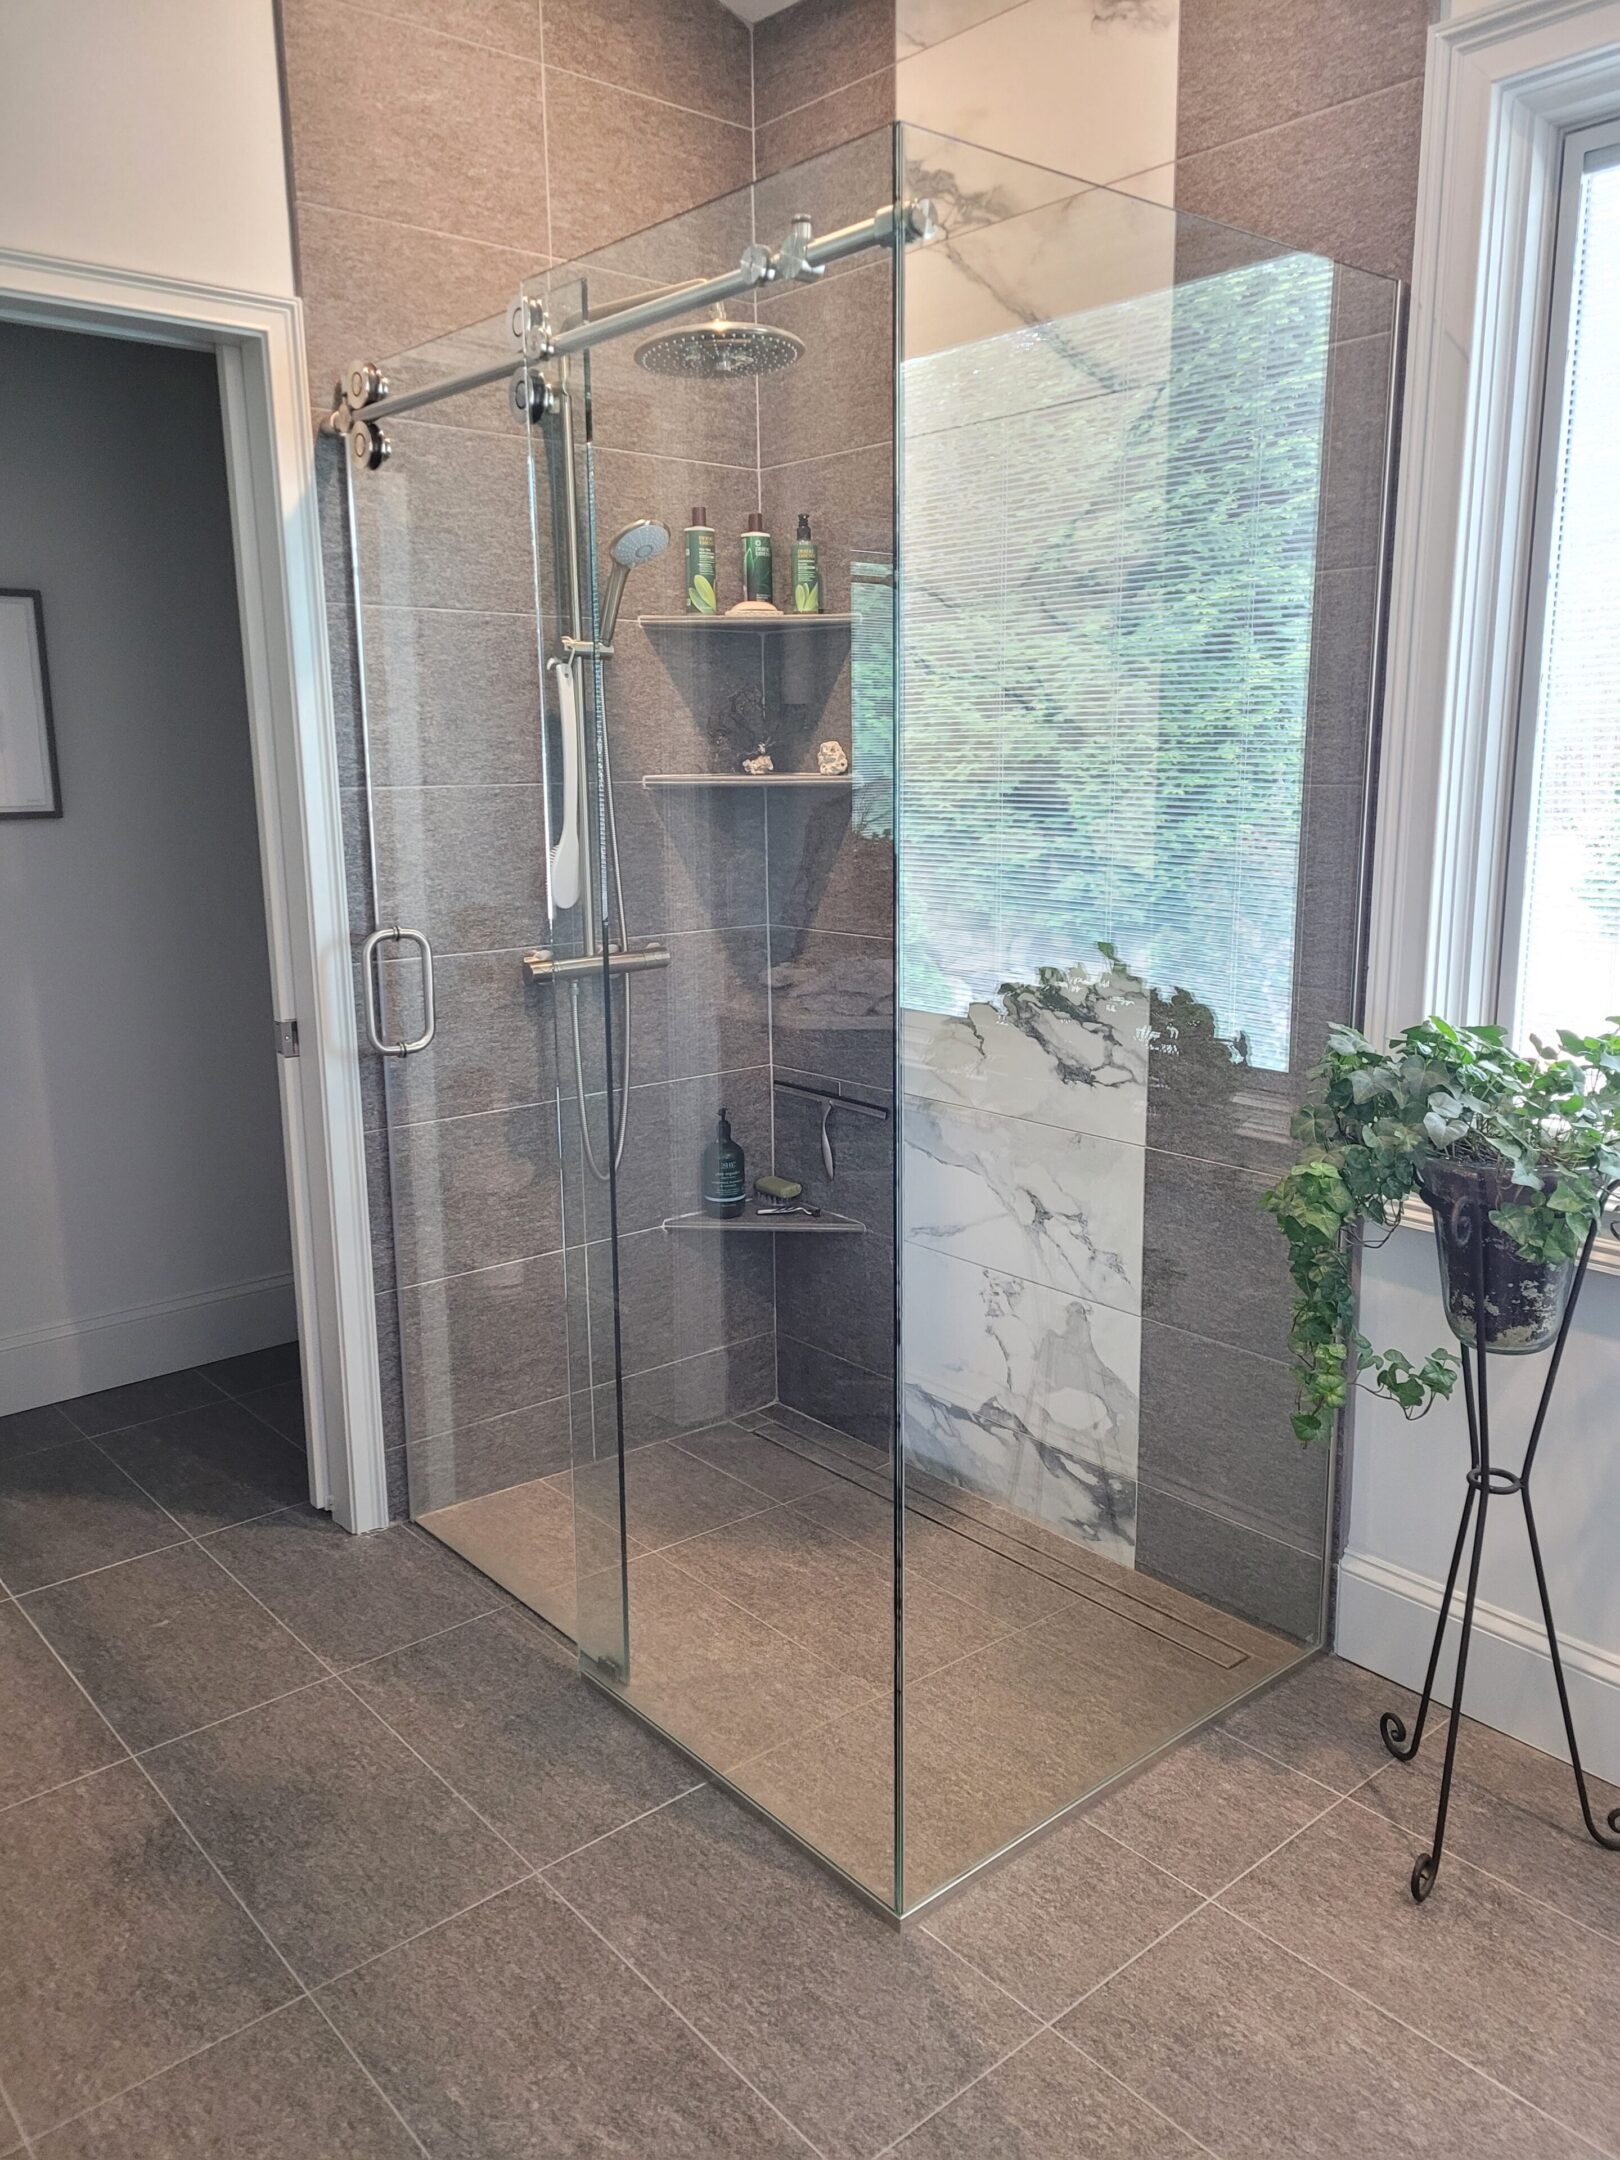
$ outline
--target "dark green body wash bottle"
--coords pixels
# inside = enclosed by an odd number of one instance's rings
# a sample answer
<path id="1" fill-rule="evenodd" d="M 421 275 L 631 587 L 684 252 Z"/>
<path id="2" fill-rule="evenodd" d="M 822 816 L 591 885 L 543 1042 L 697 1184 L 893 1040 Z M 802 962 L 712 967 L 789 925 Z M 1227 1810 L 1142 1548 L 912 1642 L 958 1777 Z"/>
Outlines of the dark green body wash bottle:
<path id="1" fill-rule="evenodd" d="M 724 1218 L 740 1216 L 745 1210 L 747 1192 L 744 1151 L 732 1136 L 726 1109 L 722 1107 L 719 1112 L 716 1138 L 705 1148 L 702 1166 L 702 1203 L 705 1212 Z"/>

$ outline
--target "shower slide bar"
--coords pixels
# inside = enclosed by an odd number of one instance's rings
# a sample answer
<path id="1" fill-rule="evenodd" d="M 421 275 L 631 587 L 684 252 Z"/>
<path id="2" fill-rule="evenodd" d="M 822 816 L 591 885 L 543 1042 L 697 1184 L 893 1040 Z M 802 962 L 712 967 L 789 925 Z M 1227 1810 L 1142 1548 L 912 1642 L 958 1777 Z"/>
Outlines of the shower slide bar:
<path id="1" fill-rule="evenodd" d="M 613 339 L 633 335 L 691 311 L 715 307 L 767 284 L 813 280 L 830 264 L 899 239 L 927 241 L 937 230 L 932 203 L 922 198 L 886 206 L 868 218 L 816 239 L 805 215 L 794 216 L 788 239 L 775 252 L 758 243 L 745 248 L 736 271 L 669 287 L 611 306 L 553 332 L 537 303 L 521 296 L 514 306 L 511 326 L 528 363 L 566 358 Z M 322 426 L 325 432 L 350 436 L 356 462 L 375 468 L 388 456 L 387 440 L 377 432 L 380 421 L 514 376 L 514 361 L 510 358 L 407 391 L 391 392 L 375 363 L 356 362 L 339 388 L 340 403 Z M 513 395 L 521 401 L 523 363 L 519 363 Z"/>

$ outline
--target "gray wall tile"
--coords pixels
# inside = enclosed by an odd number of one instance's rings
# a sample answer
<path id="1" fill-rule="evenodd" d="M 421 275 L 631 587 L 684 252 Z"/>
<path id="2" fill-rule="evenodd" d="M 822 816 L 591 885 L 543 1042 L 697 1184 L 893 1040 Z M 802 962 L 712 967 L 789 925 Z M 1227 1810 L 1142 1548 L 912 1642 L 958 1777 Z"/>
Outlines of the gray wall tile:
<path id="1" fill-rule="evenodd" d="M 1177 143 L 1181 156 L 1275 128 L 1279 124 L 1423 75 L 1431 0 L 1362 0 L 1352 12 L 1330 0 L 1251 0 L 1239 11 L 1220 0 L 1182 0 L 1179 11 Z"/>
<path id="2" fill-rule="evenodd" d="M 1142 1329 L 1139 1476 L 1266 1534 L 1319 1551 L 1325 1534 L 1329 1459 L 1325 1449 L 1302 1447 L 1289 1424 L 1298 1390 L 1290 1366 L 1147 1320 Z"/>
<path id="3" fill-rule="evenodd" d="M 456 784 L 536 784 L 541 776 L 540 677 L 533 609 L 510 615 L 367 605 L 363 617 L 372 780 L 376 788 Z"/>
<path id="4" fill-rule="evenodd" d="M 786 927 L 772 933 L 773 1039 L 777 1052 L 788 1065 L 891 1086 L 894 1068 L 894 960 L 892 940 Z"/>
<path id="5" fill-rule="evenodd" d="M 380 42 L 374 15 L 345 6 L 288 0 L 282 11 L 294 180 L 299 197 L 326 206 L 544 254 L 546 237 L 546 143 L 541 114 L 541 72 L 536 61 L 465 42 L 431 28 L 393 21 Z M 373 55 L 364 93 L 357 93 L 354 69 L 333 63 L 336 53 Z"/>
<path id="6" fill-rule="evenodd" d="M 551 65 L 698 111 L 745 129 L 752 129 L 752 43 L 746 23 L 713 0 L 549 0 L 545 7 L 546 56 Z"/>
<path id="7" fill-rule="evenodd" d="M 382 361 L 460 325 L 504 313 L 521 286 L 544 262 L 545 225 L 542 214 L 531 243 L 517 248 L 489 245 L 472 237 L 425 230 L 353 209 L 306 201 L 298 209 L 299 254 L 311 396 L 322 406 L 331 404 L 336 383 L 356 360 Z M 425 418 L 443 420 L 443 409 L 428 408 Z"/>
<path id="8" fill-rule="evenodd" d="M 1144 1317 L 1277 1360 L 1286 1359 L 1292 1291 L 1285 1244 L 1274 1220 L 1260 1205 L 1269 1181 L 1261 1174 L 1149 1150 L 1145 1156 L 1143 1300 Z"/>
<path id="9" fill-rule="evenodd" d="M 557 1317 L 563 1306 L 563 1262 L 560 1253 L 406 1289 L 400 1296 L 402 1366 L 412 1434 L 432 1435 L 567 1393 L 567 1355 Z"/>
<path id="10" fill-rule="evenodd" d="M 389 1140 L 392 1214 L 399 1281 L 407 1285 L 558 1250 L 562 1245 L 556 1115 L 549 1105 L 395 1127 Z"/>
<path id="11" fill-rule="evenodd" d="M 827 92 L 837 90 L 877 71 L 892 67 L 894 56 L 894 11 L 891 4 L 872 5 L 872 0 L 799 0 L 799 5 L 775 13 L 756 27 L 754 42 L 755 124 L 761 126 Z"/>
<path id="12" fill-rule="evenodd" d="M 1318 1636 L 1322 1572 L 1321 1553 L 1280 1541 L 1161 1490 L 1145 1480 L 1139 1484 L 1135 1560 L 1136 1568 L 1253 1622 L 1305 1643 Z"/>
<path id="13" fill-rule="evenodd" d="M 777 1372 L 779 1400 L 887 1455 L 892 1449 L 894 1438 L 894 1368 L 881 1372 L 868 1370 L 779 1330 L 777 1337 Z"/>
<path id="14" fill-rule="evenodd" d="M 1178 157 L 1176 172 L 1177 205 L 1183 211 L 1224 220 L 1365 269 L 1392 276 L 1410 276 L 1422 93 L 1420 77 L 1239 140 Z"/>
<path id="15" fill-rule="evenodd" d="M 773 174 L 881 129 L 894 118 L 895 92 L 893 70 L 885 66 L 848 86 L 820 97 L 759 128 L 756 134 L 756 157 L 761 174 Z"/>
<path id="16" fill-rule="evenodd" d="M 399 788 L 378 791 L 375 812 L 378 850 L 380 915 L 426 932 L 438 952 L 459 953 L 499 950 L 517 952 L 547 942 L 545 845 L 539 788 Z"/>
<path id="17" fill-rule="evenodd" d="M 777 1324 L 809 1349 L 827 1349 L 848 1362 L 878 1373 L 894 1358 L 896 1289 L 895 1252 L 892 1240 L 873 1230 L 864 1235 L 782 1238 L 776 1261 Z"/>
<path id="18" fill-rule="evenodd" d="M 546 70 L 547 152 L 551 176 L 551 252 L 559 259 L 575 258 L 616 239 L 627 229 L 654 225 L 693 205 L 745 186 L 752 180 L 752 137 L 748 130 L 605 85 L 549 64 Z"/>

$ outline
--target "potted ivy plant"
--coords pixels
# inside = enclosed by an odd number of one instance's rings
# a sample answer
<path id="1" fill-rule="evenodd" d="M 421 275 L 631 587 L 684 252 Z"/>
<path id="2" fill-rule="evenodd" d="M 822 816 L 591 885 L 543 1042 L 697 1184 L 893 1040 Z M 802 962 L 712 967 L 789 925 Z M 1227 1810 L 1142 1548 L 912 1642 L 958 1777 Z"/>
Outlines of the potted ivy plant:
<path id="1" fill-rule="evenodd" d="M 1620 1020 L 1593 1037 L 1561 1030 L 1556 1048 L 1536 1041 L 1528 1054 L 1514 1050 L 1499 1026 L 1457 1027 L 1435 1016 L 1402 1032 L 1382 1051 L 1349 1025 L 1332 1029 L 1313 1095 L 1292 1121 L 1302 1152 L 1265 1200 L 1286 1239 L 1296 1293 L 1291 1338 L 1302 1381 L 1294 1428 L 1302 1442 L 1328 1439 L 1351 1386 L 1369 1381 L 1413 1418 L 1453 1391 L 1459 1367 L 1452 1352 L 1438 1348 L 1419 1361 L 1396 1349 L 1374 1349 L 1356 1326 L 1352 1260 L 1368 1225 L 1392 1231 L 1409 1196 L 1419 1194 L 1433 1209 L 1448 1322 L 1459 1341 L 1495 1352 L 1521 1353 L 1543 1348 L 1557 1334 L 1588 1231 L 1600 1222 L 1620 1174 Z M 1476 1313 L 1475 1231 L 1483 1226 L 1484 1311 Z"/>

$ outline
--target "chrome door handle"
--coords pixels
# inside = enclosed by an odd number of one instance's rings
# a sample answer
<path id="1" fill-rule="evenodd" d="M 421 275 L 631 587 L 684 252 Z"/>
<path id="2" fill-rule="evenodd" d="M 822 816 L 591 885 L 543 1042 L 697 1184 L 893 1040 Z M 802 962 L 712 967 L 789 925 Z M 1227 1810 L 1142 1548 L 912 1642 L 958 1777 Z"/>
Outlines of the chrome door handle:
<path id="1" fill-rule="evenodd" d="M 402 1058 L 428 1048 L 436 1033 L 432 944 L 424 933 L 396 925 L 373 932 L 365 941 L 360 955 L 365 978 L 365 1010 L 368 1033 L 373 1048 L 382 1055 Z M 378 949 L 384 942 L 414 944 L 419 950 L 422 963 L 423 1032 L 417 1037 L 389 1042 L 382 1037 L 377 993 L 378 971 L 374 961 Z"/>

